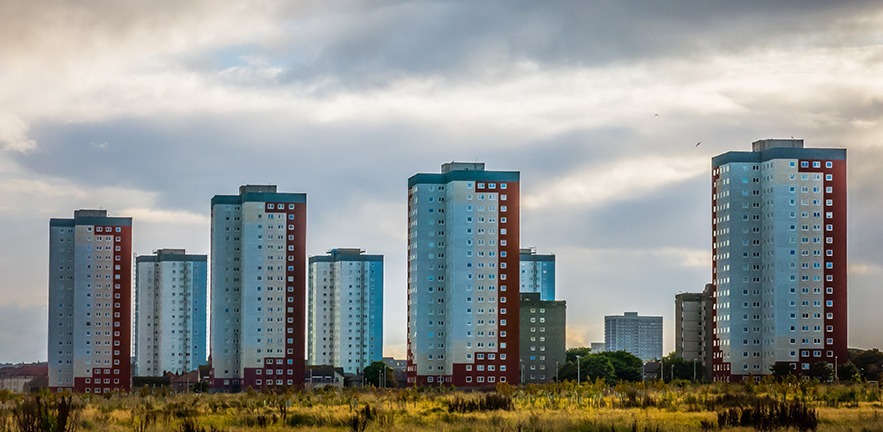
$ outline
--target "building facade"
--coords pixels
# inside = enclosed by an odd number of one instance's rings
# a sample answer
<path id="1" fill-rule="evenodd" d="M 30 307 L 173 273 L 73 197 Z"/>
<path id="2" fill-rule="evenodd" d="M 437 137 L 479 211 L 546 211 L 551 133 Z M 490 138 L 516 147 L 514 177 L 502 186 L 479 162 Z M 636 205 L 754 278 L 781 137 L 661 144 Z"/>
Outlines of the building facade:
<path id="1" fill-rule="evenodd" d="M 520 293 L 527 293 L 535 292 L 541 294 L 541 300 L 554 301 L 556 297 L 555 288 L 555 254 L 537 254 L 535 248 L 522 248 L 520 251 L 520 267 L 521 271 L 520 282 Z"/>
<path id="2" fill-rule="evenodd" d="M 662 316 L 640 316 L 635 312 L 626 312 L 621 316 L 605 316 L 605 350 L 610 351 L 626 351 L 631 353 L 645 361 L 662 358 Z"/>
<path id="3" fill-rule="evenodd" d="M 704 298 L 702 293 L 682 293 L 675 296 L 675 355 L 687 361 L 701 361 L 703 357 L 705 336 L 705 313 Z"/>
<path id="4" fill-rule="evenodd" d="M 360 249 L 331 249 L 327 255 L 309 257 L 308 302 L 308 365 L 332 365 L 343 368 L 346 373 L 360 374 L 371 362 L 382 360 L 383 337 L 383 255 L 367 255 Z"/>
<path id="5" fill-rule="evenodd" d="M 712 331 L 713 307 L 712 284 L 706 284 L 702 293 L 684 293 L 676 295 L 675 302 L 675 354 L 687 361 L 694 361 L 703 366 L 704 378 L 707 382 L 712 380 L 710 365 L 712 364 L 713 354 L 712 346 L 713 342 Z"/>
<path id="6" fill-rule="evenodd" d="M 520 323 L 521 341 L 520 352 L 521 383 L 546 383 L 557 379 L 557 371 L 559 366 L 564 364 L 566 360 L 566 301 L 557 301 L 543 300 L 540 293 L 522 293 L 520 295 Z"/>
<path id="7" fill-rule="evenodd" d="M 50 219 L 49 288 L 49 332 L 48 337 L 49 385 L 52 392 L 67 389 L 79 392 L 98 393 L 131 389 L 132 257 L 131 247 L 132 231 L 132 219 L 127 217 L 108 217 L 106 210 L 76 210 L 72 219 Z"/>
<path id="8" fill-rule="evenodd" d="M 413 175 L 408 182 L 408 301 L 407 373 L 409 385 L 450 385 L 466 387 L 494 386 L 498 382 L 519 383 L 519 257 L 519 172 L 486 171 L 483 163 L 451 163 L 443 164 L 441 173 Z"/>
<path id="9" fill-rule="evenodd" d="M 808 371 L 814 362 L 845 362 L 847 358 L 847 216 L 846 153 L 845 149 L 809 149 L 798 139 L 769 139 L 753 142 L 752 152 L 729 152 L 712 158 L 713 324 L 713 377 L 719 381 L 730 381 L 770 373 L 770 367 L 784 362 L 798 373 Z"/>
<path id="10" fill-rule="evenodd" d="M 275 185 L 246 185 L 239 188 L 239 195 L 218 195 L 212 198 L 211 325 L 211 352 L 213 372 L 212 387 L 221 391 L 239 391 L 251 387 L 255 389 L 273 389 L 304 385 L 306 252 L 306 195 L 299 193 L 278 193 Z"/>
<path id="11" fill-rule="evenodd" d="M 135 283 L 135 375 L 159 377 L 168 372 L 179 374 L 195 370 L 207 364 L 207 255 L 188 255 L 184 249 L 160 249 L 153 255 L 136 256 Z"/>

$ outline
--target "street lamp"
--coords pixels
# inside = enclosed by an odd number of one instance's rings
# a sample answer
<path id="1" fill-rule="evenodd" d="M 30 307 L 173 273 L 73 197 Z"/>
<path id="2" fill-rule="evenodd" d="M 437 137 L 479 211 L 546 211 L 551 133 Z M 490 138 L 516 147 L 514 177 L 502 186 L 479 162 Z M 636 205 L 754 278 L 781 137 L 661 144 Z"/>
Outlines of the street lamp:
<path id="1" fill-rule="evenodd" d="M 695 384 L 696 378 L 696 359 L 693 359 L 693 381 Z"/>
<path id="2" fill-rule="evenodd" d="M 524 367 L 523 360 L 520 360 L 520 366 L 521 372 L 520 383 L 523 384 L 524 384 L 525 380 L 524 379 Z"/>
<path id="3" fill-rule="evenodd" d="M 665 360 L 661 359 L 659 361 L 659 377 L 664 383 L 664 361 Z"/>
<path id="4" fill-rule="evenodd" d="M 838 370 L 838 356 L 835 356 L 834 369 L 834 380 L 839 381 Z"/>
<path id="5" fill-rule="evenodd" d="M 580 358 L 581 357 L 577 356 L 577 364 L 578 368 L 577 372 L 578 384 L 580 384 Z"/>

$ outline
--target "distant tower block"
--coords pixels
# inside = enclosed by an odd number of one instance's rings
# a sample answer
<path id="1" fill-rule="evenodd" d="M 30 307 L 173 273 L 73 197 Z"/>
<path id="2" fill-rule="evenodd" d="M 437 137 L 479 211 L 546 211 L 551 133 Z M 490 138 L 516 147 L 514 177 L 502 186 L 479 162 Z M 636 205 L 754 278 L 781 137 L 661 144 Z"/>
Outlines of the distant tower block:
<path id="1" fill-rule="evenodd" d="M 207 363 L 207 255 L 188 255 L 184 249 L 160 249 L 153 255 L 144 255 L 136 257 L 136 333 L 135 342 L 136 376 L 163 376 L 167 371 L 178 374 L 195 370 Z"/>
<path id="2" fill-rule="evenodd" d="M 308 364 L 313 365 L 331 365 L 341 367 L 346 373 L 359 374 L 371 363 L 382 359 L 383 339 L 383 255 L 366 255 L 361 249 L 336 248 L 326 254 L 309 257 L 308 348 Z"/>

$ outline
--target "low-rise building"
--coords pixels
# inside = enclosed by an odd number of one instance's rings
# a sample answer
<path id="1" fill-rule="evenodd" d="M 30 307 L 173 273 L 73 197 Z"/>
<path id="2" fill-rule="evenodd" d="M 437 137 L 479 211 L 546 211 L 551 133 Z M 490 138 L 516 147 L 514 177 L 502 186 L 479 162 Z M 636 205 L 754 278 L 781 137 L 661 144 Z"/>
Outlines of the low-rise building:
<path id="1" fill-rule="evenodd" d="M 330 387 L 343 388 L 345 385 L 345 376 L 343 368 L 330 365 L 307 365 L 304 384 L 305 389 L 310 390 L 320 388 Z"/>
<path id="2" fill-rule="evenodd" d="M 29 393 L 44 388 L 48 387 L 48 365 L 45 363 L 38 363 L 34 364 L 26 364 L 12 365 L 0 368 L 0 390 L 6 390 L 18 393 Z"/>

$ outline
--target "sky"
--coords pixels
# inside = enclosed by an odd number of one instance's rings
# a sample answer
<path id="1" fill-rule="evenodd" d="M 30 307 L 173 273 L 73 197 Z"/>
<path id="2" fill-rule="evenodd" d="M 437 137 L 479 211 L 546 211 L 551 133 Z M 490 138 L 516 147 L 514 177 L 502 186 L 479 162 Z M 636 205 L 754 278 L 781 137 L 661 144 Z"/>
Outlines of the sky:
<path id="1" fill-rule="evenodd" d="M 0 260 L 0 363 L 47 359 L 48 220 L 71 217 L 78 208 L 104 208 L 113 216 L 134 217 L 134 252 L 146 255 L 159 248 L 183 248 L 202 255 L 210 251 L 210 197 L 237 193 L 239 184 L 278 184 L 279 191 L 308 193 L 308 254 L 315 255 L 336 247 L 358 247 L 385 256 L 385 356 L 405 357 L 407 177 L 420 172 L 437 172 L 444 161 L 485 161 L 488 170 L 520 170 L 522 186 L 522 246 L 557 255 L 557 294 L 568 303 L 568 347 L 603 341 L 603 316 L 631 311 L 664 317 L 664 352 L 674 350 L 674 294 L 700 291 L 711 277 L 710 159 L 727 151 L 748 151 L 752 141 L 768 138 L 803 138 L 807 147 L 847 148 L 849 161 L 849 346 L 881 348 L 883 257 L 883 193 L 879 176 L 883 155 L 883 8 L 875 1 L 612 2 L 608 1 L 244 1 L 224 6 L 209 0 L 133 2 L 4 0 L 0 6 Z"/>

